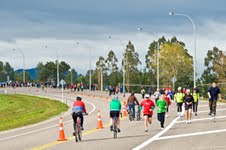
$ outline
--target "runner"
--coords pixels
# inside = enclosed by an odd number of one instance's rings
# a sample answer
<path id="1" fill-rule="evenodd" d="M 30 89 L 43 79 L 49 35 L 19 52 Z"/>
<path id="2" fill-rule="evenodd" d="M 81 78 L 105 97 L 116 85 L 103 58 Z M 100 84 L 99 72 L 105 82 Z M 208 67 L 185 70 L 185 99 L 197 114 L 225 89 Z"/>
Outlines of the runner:
<path id="1" fill-rule="evenodd" d="M 186 93 L 183 99 L 184 99 L 185 107 L 186 121 L 187 124 L 191 124 L 191 119 L 192 105 L 194 101 L 194 99 L 192 95 L 190 93 L 190 89 L 188 89 L 187 88 Z"/>
<path id="2" fill-rule="evenodd" d="M 158 100 L 156 105 L 157 105 L 159 109 L 157 111 L 158 114 L 157 117 L 160 122 L 161 129 L 164 129 L 165 115 L 166 109 L 168 108 L 168 104 L 167 103 L 165 99 L 164 101 L 165 95 L 161 95 L 159 100 Z"/>
<path id="3" fill-rule="evenodd" d="M 155 105 L 153 101 L 148 98 L 150 97 L 149 94 L 145 94 L 145 98 L 140 105 L 141 106 L 143 106 L 143 112 L 144 120 L 145 132 L 148 132 L 148 123 L 151 124 L 152 122 L 153 109 L 155 108 Z"/>
<path id="4" fill-rule="evenodd" d="M 216 114 L 216 110 L 218 95 L 220 100 L 221 100 L 221 92 L 219 88 L 219 86 L 218 88 L 215 82 L 213 82 L 212 85 L 208 90 L 209 102 L 209 106 L 210 110 L 209 115 L 211 115 L 215 116 Z"/>
<path id="5" fill-rule="evenodd" d="M 166 118 L 168 118 L 169 114 L 169 107 L 171 104 L 171 99 L 169 93 L 168 95 L 168 90 L 165 90 L 165 94 L 163 96 L 164 100 L 167 102 L 166 115 L 165 114 Z"/>
<path id="6" fill-rule="evenodd" d="M 183 94 L 181 90 L 183 89 L 180 87 L 179 86 L 178 91 L 175 95 L 174 97 L 175 99 L 176 104 L 177 102 L 177 113 L 178 111 L 177 116 L 183 116 L 182 112 L 182 108 L 183 102 L 184 92 Z"/>

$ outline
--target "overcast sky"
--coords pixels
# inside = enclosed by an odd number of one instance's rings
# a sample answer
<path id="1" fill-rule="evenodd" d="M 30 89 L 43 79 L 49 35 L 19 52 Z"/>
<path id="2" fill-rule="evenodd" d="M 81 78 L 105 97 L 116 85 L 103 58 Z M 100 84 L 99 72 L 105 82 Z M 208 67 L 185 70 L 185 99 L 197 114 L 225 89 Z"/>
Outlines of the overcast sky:
<path id="1" fill-rule="evenodd" d="M 1 51 L 0 60 L 4 62 L 8 61 L 15 69 L 22 68 L 22 56 L 20 50 L 25 54 L 25 64 L 26 68 L 32 68 L 36 66 L 38 62 L 55 61 L 58 53 L 59 59 L 65 61 L 79 72 L 84 74 L 89 68 L 89 51 L 91 51 L 92 68 L 95 68 L 95 64 L 99 56 L 106 57 L 111 48 L 121 62 L 124 45 L 124 48 L 130 39 L 137 50 L 144 67 L 145 65 L 145 54 L 147 53 L 148 45 L 153 41 L 164 35 L 167 39 L 175 36 L 186 44 L 186 47 L 191 55 L 194 55 L 193 29 L 191 23 L 186 17 L 178 16 L 169 16 L 168 13 L 173 12 L 187 14 L 194 20 L 197 30 L 197 61 L 198 77 L 202 72 L 203 68 L 204 58 L 208 50 L 216 46 L 222 50 L 226 50 L 226 42 L 225 38 L 226 34 L 226 1 L 222 0 L 213 1 L 213 0 L 123 0 L 29 0 L 0 0 L 0 53 Z M 142 32 L 138 31 L 137 28 L 143 28 Z M 16 48 L 16 52 L 11 50 Z"/>

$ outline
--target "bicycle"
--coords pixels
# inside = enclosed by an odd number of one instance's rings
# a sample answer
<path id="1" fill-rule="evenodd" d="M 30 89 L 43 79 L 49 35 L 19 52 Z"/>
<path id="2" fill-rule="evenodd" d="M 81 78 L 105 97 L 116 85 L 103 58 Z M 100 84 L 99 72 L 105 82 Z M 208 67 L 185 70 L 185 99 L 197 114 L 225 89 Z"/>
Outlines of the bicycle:
<path id="1" fill-rule="evenodd" d="M 137 107 L 137 121 L 141 120 L 141 115 L 140 117 L 141 113 L 141 110 L 139 104 Z"/>
<path id="2" fill-rule="evenodd" d="M 132 105 L 129 105 L 129 111 L 128 109 L 129 116 L 129 120 L 132 121 L 134 120 L 133 114 Z"/>
<path id="3" fill-rule="evenodd" d="M 73 134 L 75 137 L 75 141 L 77 142 L 82 140 L 82 130 L 81 123 L 81 119 L 78 115 L 76 121 L 75 125 L 75 129 Z M 89 115 L 87 114 L 89 113 L 85 114 L 85 115 Z"/>
<path id="4" fill-rule="evenodd" d="M 113 138 L 116 139 L 117 137 L 118 130 L 117 123 L 117 118 L 114 114 L 113 120 L 114 120 L 112 129 L 113 133 Z M 120 113 L 120 114 L 122 118 L 122 113 Z"/>
<path id="5" fill-rule="evenodd" d="M 75 133 L 74 131 L 75 135 L 75 141 L 77 142 L 82 140 L 82 136 L 81 123 L 81 118 L 79 117 L 77 117 L 77 120 L 75 126 Z"/>

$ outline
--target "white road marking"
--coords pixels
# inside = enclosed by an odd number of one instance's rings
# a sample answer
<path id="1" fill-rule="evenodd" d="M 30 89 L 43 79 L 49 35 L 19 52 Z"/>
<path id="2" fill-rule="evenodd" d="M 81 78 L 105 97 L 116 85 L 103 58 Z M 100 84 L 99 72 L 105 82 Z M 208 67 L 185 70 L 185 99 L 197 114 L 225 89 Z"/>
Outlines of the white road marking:
<path id="1" fill-rule="evenodd" d="M 139 150 L 143 148 L 154 141 L 158 139 L 159 139 L 160 136 L 166 133 L 169 129 L 173 127 L 173 126 L 177 121 L 177 120 L 181 118 L 179 116 L 177 117 L 163 130 L 154 136 L 149 139 L 143 143 L 132 149 L 135 150 Z M 182 113 L 183 115 L 184 113 L 184 107 Z"/>
<path id="2" fill-rule="evenodd" d="M 52 128 L 60 125 L 58 124 L 57 124 L 47 127 L 35 130 L 28 132 L 23 133 L 12 136 L 7 137 L 3 138 L 0 139 L 0 141 L 6 140 L 17 137 L 30 134 L 33 133 L 41 131 Z M 93 113 L 96 108 L 96 107 L 93 103 L 86 101 L 88 103 L 92 105 L 93 107 L 93 109 L 89 112 L 90 114 Z M 67 120 L 69 121 L 65 121 L 64 124 L 65 124 L 73 121 L 71 120 Z M 62 96 L 58 96 L 54 95 L 56 97 L 60 97 Z M 67 97 L 69 99 L 73 99 L 68 97 Z M 35 96 L 37 96 L 36 94 Z"/>
<path id="3" fill-rule="evenodd" d="M 198 111 L 198 113 L 210 112 L 209 111 L 211 110 L 206 110 L 202 111 Z M 226 109 L 226 108 L 224 109 L 219 109 L 215 110 L 218 112 L 219 111 L 225 111 Z"/>
<path id="4" fill-rule="evenodd" d="M 212 118 L 212 116 L 211 116 L 207 118 L 193 119 L 192 118 L 192 122 L 195 121 L 207 120 L 211 120 Z M 219 116 L 214 118 L 217 118 L 215 119 L 226 118 L 226 116 Z M 176 123 L 183 123 L 187 121 L 185 120 L 181 121 L 177 121 Z"/>
<path id="5" fill-rule="evenodd" d="M 169 139 L 178 138 L 192 136 L 203 135 L 208 134 L 219 133 L 226 132 L 226 129 L 222 129 L 220 130 L 215 130 L 209 131 L 199 132 L 184 134 L 183 134 L 168 136 L 160 137 L 157 139 L 155 140 L 162 140 Z"/>

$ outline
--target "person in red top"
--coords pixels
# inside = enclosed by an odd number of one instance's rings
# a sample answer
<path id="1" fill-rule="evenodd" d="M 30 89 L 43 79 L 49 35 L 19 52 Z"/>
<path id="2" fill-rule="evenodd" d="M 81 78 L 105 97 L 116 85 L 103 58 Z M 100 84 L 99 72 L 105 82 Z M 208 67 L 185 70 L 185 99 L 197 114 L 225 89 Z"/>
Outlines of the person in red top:
<path id="1" fill-rule="evenodd" d="M 83 125 L 84 117 L 83 119 L 83 114 L 89 115 L 88 114 L 86 111 L 86 108 L 84 102 L 80 101 L 82 100 L 82 97 L 81 96 L 77 96 L 76 99 L 76 100 L 73 104 L 72 112 L 72 116 L 74 123 L 74 129 L 75 131 L 75 126 L 77 121 L 77 117 L 80 117 L 81 119 L 81 129 L 84 130 Z"/>
<path id="2" fill-rule="evenodd" d="M 170 95 L 168 94 L 168 90 L 165 90 L 164 100 L 166 101 L 168 105 L 166 111 L 166 117 L 168 118 L 169 107 L 171 104 Z"/>
<path id="3" fill-rule="evenodd" d="M 149 131 L 148 130 L 148 123 L 151 124 L 152 122 L 152 118 L 153 110 L 155 107 L 155 105 L 153 101 L 149 99 L 151 98 L 148 97 L 150 97 L 148 93 L 147 95 L 146 93 L 145 98 L 141 103 L 140 106 L 144 107 L 143 108 L 144 124 L 145 128 L 145 132 Z"/>

